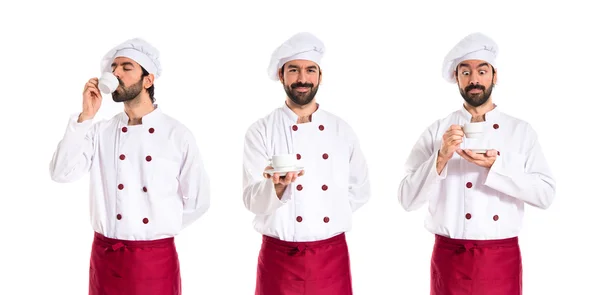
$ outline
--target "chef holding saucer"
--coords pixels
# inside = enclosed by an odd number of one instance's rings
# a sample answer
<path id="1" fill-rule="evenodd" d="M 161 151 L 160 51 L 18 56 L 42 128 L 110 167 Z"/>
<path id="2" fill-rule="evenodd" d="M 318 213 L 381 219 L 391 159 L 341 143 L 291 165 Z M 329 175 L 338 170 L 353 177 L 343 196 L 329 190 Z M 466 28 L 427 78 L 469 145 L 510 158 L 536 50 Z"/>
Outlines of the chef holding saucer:
<path id="1" fill-rule="evenodd" d="M 321 61 L 325 48 L 321 41 L 310 33 L 300 33 L 291 37 L 273 52 L 268 74 L 270 78 L 281 83 L 287 96 L 284 104 L 250 126 L 246 133 L 243 160 L 243 198 L 246 208 L 255 214 L 254 228 L 263 235 L 262 246 L 259 254 L 255 294 L 324 294 L 333 295 L 352 294 L 350 263 L 345 233 L 351 229 L 352 213 L 366 203 L 371 195 L 366 162 L 360 148 L 358 139 L 350 126 L 340 118 L 325 110 L 315 100 L 322 76 Z M 296 160 L 297 169 L 287 169 L 281 172 L 269 165 L 273 157 L 282 156 L 277 161 L 285 161 L 285 154 Z"/>
<path id="2" fill-rule="evenodd" d="M 406 164 L 407 172 L 399 187 L 398 198 L 405 210 L 413 211 L 427 204 L 429 208 L 425 224 L 427 230 L 436 235 L 432 254 L 430 279 L 432 295 L 451 294 L 459 295 L 476 294 L 496 294 L 509 295 L 522 294 L 522 267 L 518 236 L 521 228 L 525 204 L 543 209 L 551 205 L 555 196 L 555 181 L 543 153 L 537 134 L 529 123 L 504 113 L 492 100 L 491 94 L 498 76 L 497 56 L 498 46 L 491 38 L 479 33 L 475 33 L 464 37 L 446 56 L 443 67 L 443 76 L 449 83 L 456 83 L 464 102 L 460 108 L 426 128 L 414 146 Z"/>

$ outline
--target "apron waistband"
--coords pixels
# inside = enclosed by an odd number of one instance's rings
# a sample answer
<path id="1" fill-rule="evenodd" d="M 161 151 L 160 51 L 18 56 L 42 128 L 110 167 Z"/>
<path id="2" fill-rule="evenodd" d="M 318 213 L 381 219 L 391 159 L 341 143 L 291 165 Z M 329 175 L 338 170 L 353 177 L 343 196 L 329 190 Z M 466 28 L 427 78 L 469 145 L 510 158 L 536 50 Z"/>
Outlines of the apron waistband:
<path id="1" fill-rule="evenodd" d="M 278 248 L 285 251 L 292 251 L 303 252 L 305 249 L 317 247 L 325 245 L 332 245 L 344 243 L 346 242 L 345 233 L 342 233 L 327 239 L 315 241 L 303 242 L 298 242 L 286 241 L 275 238 L 269 236 L 263 235 L 263 243 L 268 246 Z"/>
<path id="2" fill-rule="evenodd" d="M 470 250 L 474 248 L 504 247 L 518 246 L 518 237 L 515 237 L 503 239 L 481 240 L 457 239 L 446 237 L 436 234 L 435 237 L 435 244 L 446 248 Z"/>
<path id="3" fill-rule="evenodd" d="M 125 240 L 110 238 L 106 237 L 96 232 L 94 234 L 94 243 L 100 245 L 108 250 L 111 249 L 114 251 L 124 247 L 127 248 L 148 248 L 165 247 L 169 247 L 174 245 L 174 237 L 167 238 L 154 240 Z"/>

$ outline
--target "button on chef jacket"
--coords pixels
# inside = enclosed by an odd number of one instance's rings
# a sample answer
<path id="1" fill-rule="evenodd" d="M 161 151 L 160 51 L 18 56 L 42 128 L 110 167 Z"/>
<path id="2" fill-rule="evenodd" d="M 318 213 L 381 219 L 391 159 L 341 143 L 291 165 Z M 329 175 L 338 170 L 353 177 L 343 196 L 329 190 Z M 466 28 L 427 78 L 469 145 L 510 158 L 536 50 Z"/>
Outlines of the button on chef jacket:
<path id="1" fill-rule="evenodd" d="M 370 186 L 366 162 L 353 129 L 341 119 L 319 107 L 312 115 L 311 122 L 297 124 L 298 116 L 285 104 L 253 124 L 246 132 L 243 160 L 243 198 L 246 208 L 255 214 L 254 227 L 259 233 L 287 241 L 313 241 L 326 239 L 351 229 L 352 221 L 352 213 L 366 203 L 370 196 Z M 304 167 L 305 174 L 287 187 L 281 199 L 277 197 L 272 180 L 263 178 L 263 173 L 271 157 L 280 154 L 295 154 L 299 165 Z"/>
<path id="2" fill-rule="evenodd" d="M 209 179 L 203 166 L 203 162 L 193 135 L 184 125 L 164 113 L 157 107 L 141 119 L 143 124 L 128 126 L 128 116 L 123 111 L 109 120 L 104 120 L 94 123 L 90 119 L 81 123 L 77 122 L 79 114 L 74 115 L 70 118 L 64 137 L 59 143 L 50 165 L 50 172 L 53 180 L 59 182 L 72 182 L 83 176 L 86 172 L 90 171 L 90 195 L 91 223 L 94 230 L 107 237 L 128 240 L 152 240 L 175 236 L 181 230 L 202 216 L 209 208 Z"/>
<path id="3" fill-rule="evenodd" d="M 425 226 L 430 232 L 452 238 L 482 240 L 509 238 L 519 235 L 522 224 L 525 204 L 544 209 L 550 206 L 555 196 L 555 181 L 544 156 L 536 133 L 528 123 L 500 112 L 497 106 L 485 115 L 484 139 L 472 139 L 463 137 L 462 149 L 483 147 L 500 152 L 490 170 L 464 160 L 456 152 L 438 176 L 436 167 L 437 155 L 442 143 L 442 136 L 452 124 L 462 125 L 471 121 L 472 116 L 464 107 L 428 127 L 414 146 L 406 163 L 407 173 L 399 186 L 398 198 L 403 207 L 408 211 L 416 210 L 428 202 L 429 208 L 425 222 Z"/>

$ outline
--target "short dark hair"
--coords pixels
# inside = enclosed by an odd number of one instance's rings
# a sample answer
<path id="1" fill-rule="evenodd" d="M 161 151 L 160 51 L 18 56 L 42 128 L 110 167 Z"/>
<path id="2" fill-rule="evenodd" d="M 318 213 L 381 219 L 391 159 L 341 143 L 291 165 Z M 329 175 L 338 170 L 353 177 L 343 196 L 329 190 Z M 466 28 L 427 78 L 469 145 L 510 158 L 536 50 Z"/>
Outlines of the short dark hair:
<path id="1" fill-rule="evenodd" d="M 149 93 L 150 98 L 153 103 L 155 102 L 154 91 L 154 83 L 152 86 L 147 89 L 148 95 Z M 142 74 L 142 78 L 148 76 L 149 74 L 149 72 L 142 67 L 141 67 L 143 72 Z"/>

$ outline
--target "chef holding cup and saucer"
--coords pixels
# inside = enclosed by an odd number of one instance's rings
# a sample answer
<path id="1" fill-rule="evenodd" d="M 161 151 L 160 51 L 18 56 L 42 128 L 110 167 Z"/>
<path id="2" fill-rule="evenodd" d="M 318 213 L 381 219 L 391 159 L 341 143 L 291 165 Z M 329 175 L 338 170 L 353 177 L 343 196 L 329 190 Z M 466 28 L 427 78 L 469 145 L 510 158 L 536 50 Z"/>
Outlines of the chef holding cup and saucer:
<path id="1" fill-rule="evenodd" d="M 326 111 L 314 99 L 320 85 L 322 76 L 321 59 L 325 50 L 324 44 L 311 33 L 300 33 L 291 37 L 273 52 L 268 72 L 270 78 L 281 83 L 287 95 L 285 104 L 252 124 L 246 132 L 243 159 L 243 200 L 247 209 L 255 214 L 254 227 L 263 237 L 258 260 L 255 294 L 276 294 L 351 295 L 352 291 L 350 261 L 345 233 L 351 229 L 352 214 L 369 200 L 370 186 L 366 161 L 361 151 L 357 137 L 350 126 L 340 118 Z"/>

